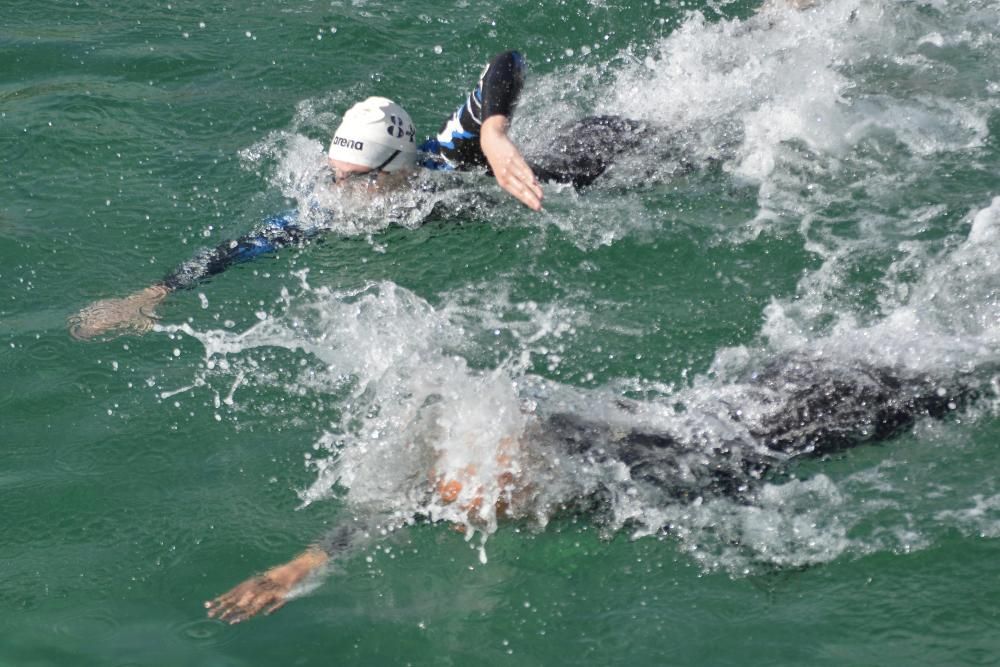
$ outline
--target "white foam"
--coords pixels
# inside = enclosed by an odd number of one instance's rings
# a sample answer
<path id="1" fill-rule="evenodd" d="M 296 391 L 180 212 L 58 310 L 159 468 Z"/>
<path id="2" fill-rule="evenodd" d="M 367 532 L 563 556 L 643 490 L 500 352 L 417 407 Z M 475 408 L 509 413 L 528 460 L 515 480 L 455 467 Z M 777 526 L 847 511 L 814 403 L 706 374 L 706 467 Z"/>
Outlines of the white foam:
<path id="1" fill-rule="evenodd" d="M 711 374 L 695 378 L 690 387 L 662 388 L 663 400 L 622 404 L 617 386 L 585 391 L 525 374 L 531 358 L 572 330 L 572 314 L 541 308 L 519 308 L 502 299 L 488 303 L 466 295 L 436 309 L 413 293 L 385 281 L 348 292 L 309 287 L 304 274 L 297 292 L 283 292 L 279 307 L 245 331 L 197 330 L 186 324 L 168 330 L 193 336 L 203 343 L 208 362 L 189 391 L 207 384 L 228 397 L 214 403 L 215 410 L 238 410 L 244 385 L 269 386 L 281 395 L 313 390 L 330 397 L 338 409 L 301 417 L 319 429 L 305 460 L 317 479 L 299 494 L 304 505 L 335 495 L 357 508 L 374 509 L 402 524 L 419 515 L 465 525 L 469 539 L 477 531 L 484 537 L 498 528 L 495 500 L 506 499 L 516 513 L 544 526 L 553 514 L 602 488 L 607 504 L 601 518 L 606 531 L 628 530 L 634 536 L 654 535 L 667 528 L 700 566 L 739 574 L 773 566 L 802 566 L 877 549 L 918 549 L 930 542 L 925 525 L 909 526 L 904 507 L 891 515 L 884 531 L 857 531 L 896 492 L 880 472 L 843 483 L 821 474 L 808 479 L 764 485 L 751 505 L 720 496 L 681 502 L 667 489 L 636 483 L 623 461 L 561 456 L 518 442 L 533 416 L 567 411 L 611 426 L 612 430 L 667 433 L 707 453 L 745 441 L 747 425 L 758 423 L 782 404 L 761 399 L 759 390 L 734 380 L 765 352 L 740 347 L 720 351 Z M 515 345 L 504 363 L 487 370 L 472 368 L 461 353 L 477 330 L 493 331 L 506 326 Z M 276 377 L 272 368 L 254 361 L 254 352 L 262 348 L 302 355 L 298 375 Z M 849 330 L 838 339 L 811 341 L 832 355 L 853 358 L 860 330 Z M 447 504 L 433 492 L 438 479 L 463 481 L 456 501 Z M 512 495 L 500 482 L 504 472 L 532 481 L 531 492 Z M 982 230 L 996 224 L 996 209 L 971 216 Z M 514 310 L 521 319 L 508 320 L 502 313 Z M 959 251 L 983 246 L 979 238 Z M 868 333 L 869 338 L 888 337 L 882 330 Z"/>
<path id="2" fill-rule="evenodd" d="M 300 493 L 304 504 L 335 494 L 356 505 L 411 517 L 417 511 L 436 519 L 464 523 L 488 533 L 496 529 L 495 500 L 504 495 L 499 480 L 504 471 L 517 471 L 516 455 L 507 460 L 498 457 L 499 442 L 517 439 L 525 419 L 509 367 L 483 372 L 470 369 L 465 360 L 454 352 L 462 343 L 463 331 L 421 298 L 386 281 L 352 291 L 313 289 L 305 283 L 297 294 L 284 293 L 282 312 L 272 313 L 245 331 L 236 333 L 224 329 L 199 331 L 188 325 L 165 328 L 195 337 L 204 344 L 206 359 L 229 358 L 230 364 L 211 363 L 209 375 L 235 376 L 224 404 L 228 405 L 246 376 L 256 384 L 272 382 L 267 372 L 237 361 L 258 348 L 276 348 L 305 353 L 322 363 L 303 364 L 303 374 L 289 386 L 281 379 L 281 388 L 293 392 L 306 387 L 338 396 L 341 400 L 341 417 L 317 439 L 307 461 L 317 472 L 316 482 Z M 453 504 L 444 504 L 430 492 L 437 477 L 462 480 L 463 489 Z M 472 515 L 462 509 L 478 497 L 486 498 Z"/>
<path id="3" fill-rule="evenodd" d="M 785 2 L 775 2 L 747 20 L 708 20 L 702 12 L 691 11 L 676 29 L 647 48 L 629 47 L 602 65 L 565 66 L 551 74 L 529 80 L 523 109 L 515 129 L 531 150 L 544 151 L 547 137 L 557 136 L 566 122 L 593 112 L 619 115 L 647 122 L 657 130 L 637 162 L 624 161 L 597 185 L 619 182 L 632 186 L 675 181 L 678 172 L 672 163 L 679 151 L 685 161 L 703 169 L 721 161 L 726 173 L 757 188 L 759 209 L 754 224 L 763 230 L 786 221 L 808 224 L 814 242 L 842 244 L 842 239 L 826 239 L 830 208 L 861 208 L 860 217 L 894 232 L 895 217 L 886 218 L 885 203 L 923 186 L 918 176 L 958 151 L 974 157 L 989 136 L 988 120 L 998 105 L 981 81 L 1000 65 L 994 34 L 997 2 L 952 2 L 940 13 L 922 11 L 919 3 L 843 0 L 827 0 L 805 11 L 793 11 Z M 599 222 L 578 221 L 581 206 L 557 215 L 557 224 L 572 234 L 584 234 Z M 620 234 L 634 232 L 635 211 L 600 221 Z M 956 50 L 924 53 L 939 42 Z M 669 146 L 675 157 L 665 158 L 654 144 Z M 970 61 L 980 62 L 981 72 L 968 70 Z M 651 212 L 640 212 L 639 218 L 650 222 Z M 941 76 L 952 68 L 955 76 Z"/>
<path id="4" fill-rule="evenodd" d="M 907 272 L 912 262 L 920 268 L 919 278 L 883 301 L 883 311 L 877 320 L 867 321 L 848 311 L 837 312 L 833 325 L 820 328 L 826 335 L 817 335 L 817 329 L 813 324 L 829 305 L 823 299 L 823 293 L 806 292 L 806 298 L 794 304 L 776 301 L 768 307 L 763 332 L 773 349 L 783 351 L 807 349 L 836 357 L 858 358 L 930 372 L 949 372 L 957 369 L 993 364 L 1000 361 L 1000 274 L 1000 248 L 995 241 L 1000 235 L 1000 200 L 998 196 L 988 207 L 969 213 L 968 238 L 936 256 L 916 251 L 916 260 L 906 255 L 897 273 Z"/>
<path id="5" fill-rule="evenodd" d="M 976 494 L 971 499 L 971 505 L 956 509 L 944 510 L 938 512 L 936 516 L 937 520 L 950 525 L 958 525 L 964 530 L 983 537 L 995 538 L 1000 536 L 1000 495 L 985 496 L 981 494 Z"/>

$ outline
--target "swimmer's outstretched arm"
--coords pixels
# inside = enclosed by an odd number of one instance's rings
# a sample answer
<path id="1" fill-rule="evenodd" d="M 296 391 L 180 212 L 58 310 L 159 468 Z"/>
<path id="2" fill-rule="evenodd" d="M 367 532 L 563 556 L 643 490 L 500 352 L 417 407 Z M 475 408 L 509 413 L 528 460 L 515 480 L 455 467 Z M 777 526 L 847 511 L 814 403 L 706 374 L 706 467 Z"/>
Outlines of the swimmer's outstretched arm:
<path id="1" fill-rule="evenodd" d="M 398 528 L 402 524 L 376 520 L 375 516 L 364 519 L 358 518 L 338 526 L 289 562 L 271 568 L 241 583 L 222 595 L 204 603 L 208 616 L 233 624 L 249 619 L 260 613 L 270 614 L 284 606 L 298 586 L 314 575 L 319 575 L 332 560 L 350 556 L 380 537 Z"/>
<path id="2" fill-rule="evenodd" d="M 68 319 L 70 334 L 75 338 L 85 340 L 105 335 L 142 334 L 151 329 L 157 320 L 155 309 L 171 292 L 192 287 L 236 264 L 305 240 L 310 235 L 297 226 L 294 212 L 270 217 L 259 229 L 238 239 L 224 242 L 215 248 L 203 251 L 178 267 L 162 280 L 123 298 L 95 301 Z"/>
<path id="3" fill-rule="evenodd" d="M 227 592 L 204 604 L 209 617 L 233 624 L 249 619 L 262 611 L 266 614 L 270 614 L 279 609 L 287 603 L 290 592 L 307 577 L 326 565 L 330 556 L 320 548 L 311 547 L 287 563 L 272 568 L 243 582 Z"/>
<path id="4" fill-rule="evenodd" d="M 369 514 L 339 525 L 292 560 L 248 579 L 220 596 L 204 603 L 208 616 L 232 624 L 247 620 L 260 613 L 270 614 L 284 606 L 298 586 L 314 575 L 319 575 L 332 560 L 347 557 L 374 541 L 400 528 L 410 522 L 398 517 L 391 519 Z M 463 484 L 471 481 L 466 477 L 475 475 L 474 467 L 459 471 L 458 477 L 447 479 L 431 471 L 429 479 L 434 481 L 434 492 L 444 506 L 458 501 L 461 512 L 467 515 L 467 522 L 453 525 L 462 532 L 479 521 L 478 514 L 484 502 L 481 490 L 462 496 Z M 499 446 L 498 460 L 508 466 L 512 441 L 505 439 Z M 513 489 L 515 482 L 512 472 L 503 472 L 498 480 L 500 488 Z M 498 517 L 507 513 L 507 499 L 501 498 L 496 501 Z"/>

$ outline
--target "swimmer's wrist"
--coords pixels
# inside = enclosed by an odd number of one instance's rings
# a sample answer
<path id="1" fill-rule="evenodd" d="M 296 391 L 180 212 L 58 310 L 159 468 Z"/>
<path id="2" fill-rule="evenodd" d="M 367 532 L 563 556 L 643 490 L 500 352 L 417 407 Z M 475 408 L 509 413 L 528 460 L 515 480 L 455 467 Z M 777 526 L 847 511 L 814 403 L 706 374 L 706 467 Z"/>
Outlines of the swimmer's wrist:
<path id="1" fill-rule="evenodd" d="M 290 562 L 277 566 L 266 571 L 263 576 L 282 586 L 289 587 L 296 584 L 318 568 L 324 565 L 330 557 L 318 548 L 311 547 Z"/>
<path id="2" fill-rule="evenodd" d="M 491 116 L 483 121 L 481 128 L 481 141 L 483 137 L 491 137 L 499 135 L 505 137 L 509 128 L 509 118 L 500 114 Z"/>

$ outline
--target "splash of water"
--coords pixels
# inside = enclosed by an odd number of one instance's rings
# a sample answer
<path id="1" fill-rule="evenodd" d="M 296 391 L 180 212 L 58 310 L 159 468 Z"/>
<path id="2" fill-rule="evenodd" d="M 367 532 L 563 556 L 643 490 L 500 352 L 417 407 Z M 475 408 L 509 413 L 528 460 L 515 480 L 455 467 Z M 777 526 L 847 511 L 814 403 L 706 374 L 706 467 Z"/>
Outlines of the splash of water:
<path id="1" fill-rule="evenodd" d="M 728 406 L 740 405 L 751 422 L 768 408 L 737 379 L 765 357 L 807 351 L 829 359 L 884 364 L 930 374 L 995 367 L 1000 307 L 996 275 L 1000 202 L 984 190 L 976 203 L 915 198 L 960 161 L 983 173 L 990 165 L 977 165 L 998 100 L 996 87 L 972 84 L 974 75 L 943 86 L 940 73 L 973 56 L 985 73 L 996 67 L 995 2 L 886 3 L 831 0 L 801 14 L 773 6 L 749 19 L 711 22 L 697 11 L 653 47 L 648 58 L 596 72 L 610 87 L 552 104 L 532 100 L 532 92 L 586 81 L 583 68 L 540 78 L 527 93 L 519 133 L 555 126 L 589 108 L 655 123 L 698 169 L 713 168 L 756 189 L 755 233 L 794 229 L 822 265 L 802 278 L 794 298 L 777 298 L 766 310 L 761 343 L 718 351 L 711 369 L 684 388 L 659 388 L 660 400 L 622 405 L 612 387 L 586 392 L 526 375 L 526 356 L 583 321 L 564 317 L 565 303 L 512 314 L 515 304 L 466 301 L 455 295 L 440 309 L 388 282 L 349 293 L 307 288 L 285 299 L 285 310 L 240 333 L 177 328 L 203 341 L 208 359 L 236 358 L 262 346 L 301 351 L 322 362 L 289 384 L 334 394 L 340 413 L 318 438 L 309 461 L 318 479 L 300 494 L 305 504 L 336 494 L 351 503 L 379 505 L 385 511 L 469 524 L 488 533 L 497 528 L 496 499 L 504 495 L 502 473 L 539 474 L 546 488 L 524 498 L 523 512 L 543 525 L 560 506 L 602 487 L 608 489 L 606 527 L 646 536 L 669 526 L 683 548 L 706 567 L 742 572 L 758 565 L 802 565 L 878 548 L 918 548 L 932 538 L 926 522 L 890 521 L 891 538 L 860 529 L 872 514 L 856 498 L 887 493 L 859 480 L 821 476 L 766 485 L 750 506 L 719 497 L 678 504 L 662 494 L 635 491 L 620 460 L 597 466 L 522 455 L 513 464 L 498 457 L 498 442 L 519 440 L 531 418 L 568 409 L 616 426 L 674 433 L 709 450 L 739 435 Z M 450 191 L 373 204 L 368 218 L 349 198 L 325 187 L 321 145 L 293 130 L 267 139 L 246 157 L 252 167 L 273 169 L 272 180 L 308 216 L 317 206 L 336 213 L 330 228 L 347 233 L 373 233 L 394 222 L 416 226 Z M 587 248 L 661 225 L 663 213 L 646 209 L 641 198 L 600 197 L 600 183 L 592 196 L 556 191 L 546 221 Z M 861 262 L 882 268 L 882 289 L 870 314 L 841 298 L 851 269 Z M 609 189 L 644 179 L 669 183 L 677 174 L 677 162 L 655 168 L 652 180 L 642 155 L 609 173 Z M 468 342 L 502 329 L 510 335 L 507 359 L 486 371 L 468 363 L 479 353 Z M 242 377 L 260 377 L 261 369 L 220 364 L 230 400 Z M 445 504 L 435 493 L 435 477 L 464 480 L 457 499 Z M 923 230 L 950 218 L 958 232 L 927 239 Z M 969 504 L 964 498 L 935 515 L 954 518 Z M 484 497 L 473 520 L 464 509 Z M 989 511 L 992 495 L 979 503 Z"/>
<path id="2" fill-rule="evenodd" d="M 558 136 L 568 122 L 589 112 L 618 115 L 646 122 L 654 133 L 636 155 L 615 166 L 596 188 L 692 188 L 688 173 L 704 187 L 720 187 L 709 175 L 720 165 L 729 186 L 742 183 L 756 189 L 757 213 L 751 221 L 699 218 L 698 224 L 718 228 L 733 241 L 740 241 L 746 228 L 753 234 L 800 230 L 809 248 L 832 265 L 825 275 L 836 281 L 864 243 L 864 257 L 891 250 L 901 237 L 910 238 L 949 213 L 947 201 L 914 206 L 957 170 L 971 170 L 970 178 L 990 182 L 992 170 L 982 159 L 989 135 L 989 120 L 1000 104 L 992 80 L 1000 59 L 995 32 L 996 1 L 911 3 L 826 0 L 805 11 L 791 10 L 786 2 L 772 2 L 750 18 L 714 20 L 704 11 L 691 11 L 671 33 L 648 44 L 630 47 L 602 65 L 569 66 L 530 81 L 516 131 L 531 151 L 545 152 L 547 137 Z M 590 201 L 555 216 L 561 229 L 587 246 L 643 231 L 675 219 L 669 212 L 636 211 L 625 201 L 621 211 L 589 216 Z"/>
<path id="3" fill-rule="evenodd" d="M 670 433 L 681 442 L 694 443 L 691 464 L 742 438 L 782 402 L 762 399 L 760 391 L 739 379 L 765 356 L 794 350 L 793 346 L 721 350 L 710 374 L 697 377 L 689 387 L 666 390 L 659 400 L 622 402 L 612 386 L 588 392 L 525 374 L 526 360 L 516 354 L 494 369 L 473 369 L 462 355 L 472 329 L 505 325 L 496 312 L 502 301 L 476 312 L 474 304 L 460 300 L 439 309 L 393 283 L 376 283 L 351 292 L 309 287 L 304 276 L 297 294 L 284 293 L 282 313 L 266 316 L 247 331 L 197 331 L 186 325 L 167 329 L 196 337 L 204 345 L 209 365 L 235 386 L 248 375 L 267 379 L 262 370 L 238 364 L 241 356 L 261 347 L 300 351 L 320 361 L 280 388 L 291 392 L 306 387 L 336 395 L 339 414 L 316 440 L 307 460 L 317 477 L 300 495 L 305 505 L 335 495 L 348 503 L 405 519 L 417 516 L 457 523 L 487 535 L 498 529 L 498 501 L 502 499 L 510 511 L 543 526 L 564 508 L 600 492 L 604 506 L 598 514 L 607 532 L 627 529 L 635 536 L 657 534 L 667 526 L 683 548 L 705 567 L 741 572 L 764 566 L 810 564 L 873 548 L 884 537 L 851 535 L 869 514 L 854 501 L 851 488 L 824 476 L 766 484 L 749 504 L 713 495 L 678 502 L 672 490 L 638 485 L 623 460 L 553 455 L 552 451 L 532 449 L 531 432 L 550 415 L 568 411 L 608 425 L 612 432 Z M 873 329 L 845 329 L 809 344 L 842 363 L 871 361 L 856 340 L 880 340 L 884 346 L 875 353 L 890 356 L 906 317 L 889 315 Z M 974 215 L 971 237 L 930 271 L 928 284 L 941 274 L 955 275 L 954 266 L 974 262 L 996 234 L 997 204 Z M 525 350 L 558 329 L 551 312 L 535 311 L 531 318 L 513 323 Z M 933 352 L 940 342 L 925 336 L 921 351 L 902 354 L 911 370 L 938 371 Z M 922 533 L 902 527 L 892 545 L 920 548 Z M 529 493 L 511 494 L 503 475 L 532 480 Z M 451 499 L 443 499 L 440 482 L 459 479 L 462 483 Z M 973 350 L 962 360 L 971 371 L 985 360 Z M 740 420 L 733 419 L 733 406 L 740 406 Z"/>

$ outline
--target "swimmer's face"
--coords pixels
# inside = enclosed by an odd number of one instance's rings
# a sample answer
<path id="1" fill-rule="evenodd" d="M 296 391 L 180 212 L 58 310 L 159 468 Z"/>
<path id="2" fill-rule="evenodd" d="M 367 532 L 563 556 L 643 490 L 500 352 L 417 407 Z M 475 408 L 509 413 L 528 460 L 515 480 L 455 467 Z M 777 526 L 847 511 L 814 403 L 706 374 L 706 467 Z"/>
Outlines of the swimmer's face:
<path id="1" fill-rule="evenodd" d="M 387 172 L 380 170 L 374 170 L 369 167 L 328 158 L 328 163 L 333 175 L 333 182 L 335 187 L 341 187 L 348 186 L 354 188 L 362 188 L 370 192 L 380 192 L 390 189 L 394 189 L 404 182 L 409 172 L 405 170 L 394 172 Z"/>

